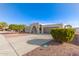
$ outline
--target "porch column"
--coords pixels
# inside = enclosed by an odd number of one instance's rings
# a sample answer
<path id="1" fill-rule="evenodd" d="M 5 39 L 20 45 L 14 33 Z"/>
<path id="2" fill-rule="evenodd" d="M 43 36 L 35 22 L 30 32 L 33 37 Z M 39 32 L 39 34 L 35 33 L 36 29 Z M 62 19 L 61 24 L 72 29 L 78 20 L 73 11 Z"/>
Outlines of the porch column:
<path id="1" fill-rule="evenodd" d="M 39 34 L 40 33 L 39 26 L 37 26 L 37 34 Z"/>
<path id="2" fill-rule="evenodd" d="M 43 33 L 44 30 L 42 25 L 41 33 L 43 34 L 44 32 Z"/>

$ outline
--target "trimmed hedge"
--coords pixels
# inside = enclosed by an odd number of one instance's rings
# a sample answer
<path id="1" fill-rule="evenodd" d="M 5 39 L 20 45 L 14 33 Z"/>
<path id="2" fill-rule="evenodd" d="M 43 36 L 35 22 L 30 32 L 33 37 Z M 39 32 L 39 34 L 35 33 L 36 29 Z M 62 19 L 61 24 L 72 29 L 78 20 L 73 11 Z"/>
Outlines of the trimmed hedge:
<path id="1" fill-rule="evenodd" d="M 54 39 L 55 40 L 61 42 L 71 42 L 73 39 L 75 34 L 75 30 L 71 28 L 63 29 L 65 28 L 61 29 L 59 28 L 55 28 L 53 29 L 52 29 L 50 33 L 51 33 L 51 34 Z"/>

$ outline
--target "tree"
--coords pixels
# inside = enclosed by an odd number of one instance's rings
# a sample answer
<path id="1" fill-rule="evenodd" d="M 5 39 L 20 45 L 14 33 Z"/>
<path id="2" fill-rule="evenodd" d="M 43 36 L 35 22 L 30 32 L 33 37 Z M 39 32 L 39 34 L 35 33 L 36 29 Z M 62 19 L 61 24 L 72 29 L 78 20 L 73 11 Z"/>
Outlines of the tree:
<path id="1" fill-rule="evenodd" d="M 25 25 L 17 24 L 10 24 L 9 27 L 9 29 L 19 32 L 23 31 L 25 29 Z"/>
<path id="2" fill-rule="evenodd" d="M 17 24 L 10 24 L 9 27 L 9 29 L 14 30 L 16 31 L 17 29 Z"/>
<path id="3" fill-rule="evenodd" d="M 8 26 L 9 25 L 5 22 L 0 22 L 0 29 L 5 30 Z"/>
<path id="4" fill-rule="evenodd" d="M 72 28 L 72 26 L 70 25 L 65 25 L 64 29 L 65 28 Z"/>
<path id="5" fill-rule="evenodd" d="M 17 24 L 17 31 L 20 32 L 24 31 L 25 27 L 25 25 L 23 25 L 19 24 L 18 26 Z"/>

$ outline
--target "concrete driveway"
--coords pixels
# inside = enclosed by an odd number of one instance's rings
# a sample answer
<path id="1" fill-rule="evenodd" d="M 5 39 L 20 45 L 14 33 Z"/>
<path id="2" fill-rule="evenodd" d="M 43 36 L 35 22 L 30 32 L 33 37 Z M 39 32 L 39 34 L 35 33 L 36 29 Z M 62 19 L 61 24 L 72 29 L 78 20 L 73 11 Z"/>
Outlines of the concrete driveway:
<path id="1" fill-rule="evenodd" d="M 4 38 L 0 39 L 1 40 L 3 41 L 0 41 L 2 44 L 1 46 L 0 44 L 0 55 L 7 55 L 5 56 L 10 55 L 16 56 L 14 55 L 20 56 L 24 54 L 29 52 L 34 49 L 47 42 L 51 40 L 52 39 L 51 35 L 39 35 L 31 34 L 27 34 L 29 35 L 22 36 L 8 37 L 10 36 L 6 37 L 7 36 L 3 37 L 2 35 L 0 36 Z M 5 50 L 4 51 L 2 50 L 1 49 L 1 48 Z M 6 51 L 7 49 L 7 53 Z M 6 39 L 5 40 L 5 38 L 6 38 Z M 5 47 L 2 47 L 3 46 Z"/>
<path id="2" fill-rule="evenodd" d="M 0 34 L 0 56 L 16 56 L 17 55 L 9 43 L 2 34 L 1 36 Z"/>

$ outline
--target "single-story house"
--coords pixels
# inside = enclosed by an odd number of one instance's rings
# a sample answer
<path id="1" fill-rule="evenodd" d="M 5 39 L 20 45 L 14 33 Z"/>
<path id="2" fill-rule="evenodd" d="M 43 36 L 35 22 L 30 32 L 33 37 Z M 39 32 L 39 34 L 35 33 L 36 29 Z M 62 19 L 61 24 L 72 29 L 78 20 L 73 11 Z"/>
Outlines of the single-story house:
<path id="1" fill-rule="evenodd" d="M 26 27 L 25 32 L 31 33 L 38 34 L 50 33 L 50 29 L 53 28 L 63 28 L 63 24 L 55 24 L 43 25 L 38 23 L 35 23 L 31 24 L 31 25 Z"/>

